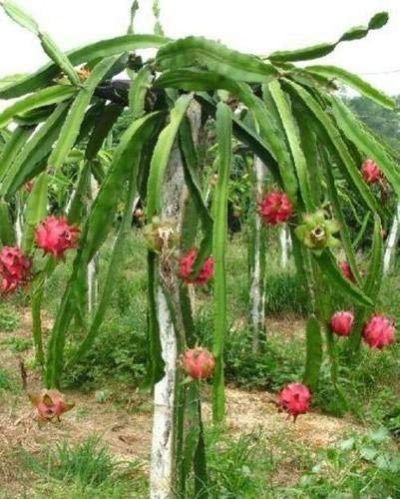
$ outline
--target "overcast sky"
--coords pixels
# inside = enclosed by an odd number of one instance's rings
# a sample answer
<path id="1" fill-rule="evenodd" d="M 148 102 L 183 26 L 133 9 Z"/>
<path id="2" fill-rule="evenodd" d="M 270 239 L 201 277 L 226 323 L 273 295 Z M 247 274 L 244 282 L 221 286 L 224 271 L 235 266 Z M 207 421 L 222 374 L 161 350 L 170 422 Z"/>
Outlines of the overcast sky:
<path id="1" fill-rule="evenodd" d="M 390 14 L 390 21 L 383 29 L 371 33 L 366 39 L 343 44 L 331 55 L 323 59 L 326 63 L 338 65 L 360 74 L 366 79 L 390 93 L 400 93 L 400 0 L 179 0 L 160 0 L 162 21 L 166 34 L 171 37 L 180 37 L 191 34 L 201 35 L 222 41 L 229 46 L 238 50 L 261 54 L 267 54 L 274 50 L 291 49 L 327 41 L 333 41 L 347 29 L 355 25 L 366 24 L 369 18 L 378 11 L 387 10 Z M 30 11 L 43 29 L 51 33 L 59 45 L 66 50 L 100 39 L 126 33 L 130 0 L 19 0 L 19 4 Z M 34 36 L 16 25 L 0 10 L 0 76 L 31 71 L 45 62 L 46 58 Z M 152 32 L 154 22 L 151 13 L 152 0 L 140 0 L 140 9 L 136 26 L 136 32 L 147 33 Z"/>

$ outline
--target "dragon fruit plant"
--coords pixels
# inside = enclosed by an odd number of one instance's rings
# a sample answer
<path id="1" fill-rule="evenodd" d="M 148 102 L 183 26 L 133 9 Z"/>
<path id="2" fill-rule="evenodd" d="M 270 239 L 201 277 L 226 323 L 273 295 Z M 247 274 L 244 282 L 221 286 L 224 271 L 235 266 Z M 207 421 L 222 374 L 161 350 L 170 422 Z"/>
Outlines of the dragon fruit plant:
<path id="1" fill-rule="evenodd" d="M 310 295 L 311 313 L 307 325 L 307 358 L 303 382 L 288 385 L 279 396 L 280 406 L 295 418 L 310 409 L 311 393 L 316 393 L 325 342 L 331 362 L 338 362 L 331 323 L 332 311 L 331 293 L 339 291 L 356 317 L 347 341 L 349 353 L 356 355 L 363 341 L 377 349 L 394 341 L 394 325 L 382 315 L 373 315 L 381 281 L 382 225 L 387 213 L 372 187 L 380 178 L 399 196 L 400 178 L 395 158 L 358 120 L 335 93 L 339 85 L 349 86 L 383 106 L 394 109 L 395 101 L 344 69 L 321 65 L 295 66 L 297 61 L 310 61 L 332 52 L 340 43 L 362 38 L 387 24 L 387 13 L 376 14 L 365 27 L 352 28 L 332 43 L 260 56 L 239 53 L 211 40 L 193 36 L 175 40 L 164 37 L 160 28 L 156 1 L 157 34 L 136 34 L 132 28 L 128 34 L 101 41 L 65 53 L 46 32 L 11 0 L 0 1 L 5 13 L 39 40 L 50 61 L 32 74 L 9 77 L 0 83 L 0 100 L 14 99 L 0 114 L 0 127 L 9 138 L 0 158 L 1 274 L 3 291 L 11 292 L 24 287 L 31 293 L 34 342 L 43 371 L 44 392 L 33 399 L 40 419 L 54 419 L 70 408 L 61 392 L 63 372 L 89 352 L 107 310 L 121 263 L 125 241 L 139 195 L 145 209 L 141 216 L 148 248 L 148 379 L 154 390 L 154 420 L 150 480 L 151 498 L 168 499 L 173 492 L 185 496 L 207 497 L 207 469 L 201 410 L 202 383 L 183 381 L 188 375 L 195 380 L 207 378 L 212 385 L 213 420 L 222 421 L 225 415 L 224 352 L 227 324 L 226 266 L 227 207 L 231 173 L 233 139 L 268 167 L 274 190 L 261 186 L 266 176 L 256 174 L 258 231 L 272 231 L 284 223 L 290 232 L 296 266 Z M 79 302 L 85 301 L 85 279 L 89 266 L 106 240 L 112 236 L 116 213 L 123 213 L 96 307 L 87 318 L 82 343 L 73 343 L 70 333 Z M 366 274 L 360 273 L 336 184 L 343 177 L 357 202 L 375 216 L 370 261 Z M 40 315 L 48 277 L 67 255 L 74 260 L 48 340 L 42 337 Z M 207 283 L 214 297 L 214 322 L 212 348 L 199 347 L 188 289 Z M 204 199 L 203 172 L 198 157 L 204 135 L 200 131 L 207 119 L 215 120 L 216 161 L 211 205 Z M 71 178 L 70 202 L 62 214 L 54 212 L 48 201 L 50 187 L 63 167 L 79 153 L 79 173 Z M 108 164 L 98 162 L 103 142 L 125 108 L 130 108 L 132 120 L 121 138 Z M 23 195 L 27 200 L 15 235 L 13 205 Z M 333 322 L 337 334 L 346 335 L 352 321 L 341 316 Z M 99 182 L 89 206 L 84 204 L 91 176 Z M 335 252 L 340 244 L 349 267 L 344 277 Z M 136 54 L 137 49 L 155 48 L 155 57 L 146 61 Z M 248 118 L 231 112 L 241 105 Z M 263 283 L 264 277 L 260 272 L 252 289 Z M 257 268 L 263 269 L 258 244 Z M 358 164 L 358 158 L 369 158 L 369 165 Z M 263 304 L 262 291 L 255 308 Z M 373 316 L 363 329 L 365 318 Z"/>

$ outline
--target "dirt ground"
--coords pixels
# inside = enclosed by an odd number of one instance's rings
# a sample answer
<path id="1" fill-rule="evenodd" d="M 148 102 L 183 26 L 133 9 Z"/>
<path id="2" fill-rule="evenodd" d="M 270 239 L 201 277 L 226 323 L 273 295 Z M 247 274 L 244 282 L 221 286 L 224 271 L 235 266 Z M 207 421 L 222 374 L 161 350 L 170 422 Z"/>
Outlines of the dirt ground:
<path id="1" fill-rule="evenodd" d="M 142 463 L 143 469 L 147 470 L 151 437 L 151 401 L 148 395 L 132 391 L 124 396 L 124 403 L 115 403 L 112 396 L 101 403 L 97 392 L 85 394 L 77 391 L 67 393 L 68 401 L 75 402 L 75 408 L 64 416 L 61 422 L 39 425 L 35 419 L 31 404 L 23 389 L 17 394 L 7 392 L 0 400 L 0 482 L 17 497 L 21 488 L 21 471 L 15 465 L 15 453 L 22 448 L 35 456 L 45 446 L 66 440 L 72 443 L 80 442 L 92 435 L 98 435 L 118 460 L 137 460 Z M 273 437 L 280 434 L 304 443 L 311 449 L 325 447 L 342 438 L 344 434 L 358 429 L 351 421 L 327 416 L 314 412 L 298 418 L 295 424 L 276 408 L 274 395 L 267 393 L 250 393 L 234 388 L 227 388 L 227 429 L 234 435 L 260 430 Z M 19 380 L 19 359 L 23 359 L 29 367 L 33 353 L 30 349 L 22 354 L 16 354 L 1 344 L 0 349 L 0 365 L 12 373 L 15 378 Z M 13 337 L 30 338 L 30 323 L 29 314 L 25 313 L 19 330 L 12 333 Z M 294 331 L 293 324 L 281 323 L 276 319 L 269 322 L 269 330 L 273 329 Z M 39 388 L 39 379 L 37 373 L 29 373 L 28 386 L 32 389 Z M 206 419 L 210 414 L 210 408 L 206 402 L 205 407 Z M 0 338 L 4 338 L 7 333 L 0 333 Z"/>

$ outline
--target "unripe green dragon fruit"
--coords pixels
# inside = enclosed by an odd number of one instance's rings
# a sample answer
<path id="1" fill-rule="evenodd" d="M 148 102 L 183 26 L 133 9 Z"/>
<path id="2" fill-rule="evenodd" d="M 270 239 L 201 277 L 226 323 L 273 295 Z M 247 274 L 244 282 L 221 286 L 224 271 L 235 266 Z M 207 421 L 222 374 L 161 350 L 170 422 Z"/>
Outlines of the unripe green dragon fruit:
<path id="1" fill-rule="evenodd" d="M 333 236 L 339 231 L 340 227 L 338 223 L 335 220 L 326 218 L 326 214 L 323 210 L 319 210 L 312 214 L 308 214 L 304 215 L 302 224 L 295 229 L 295 233 L 297 237 L 304 245 L 313 250 L 320 251 L 326 248 L 333 248 L 339 246 L 341 242 Z"/>
<path id="2" fill-rule="evenodd" d="M 149 250 L 158 253 L 173 250 L 179 242 L 179 235 L 176 224 L 173 220 L 165 219 L 161 219 L 158 217 L 153 217 L 152 222 L 144 227 L 143 231 Z"/>

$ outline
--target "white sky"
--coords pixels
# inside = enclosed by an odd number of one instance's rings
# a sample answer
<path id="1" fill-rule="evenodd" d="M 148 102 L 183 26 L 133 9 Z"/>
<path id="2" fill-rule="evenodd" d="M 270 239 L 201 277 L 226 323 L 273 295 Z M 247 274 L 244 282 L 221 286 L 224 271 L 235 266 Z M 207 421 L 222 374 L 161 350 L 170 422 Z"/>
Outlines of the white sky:
<path id="1" fill-rule="evenodd" d="M 378 11 L 387 10 L 390 14 L 390 21 L 383 29 L 373 32 L 365 39 L 340 45 L 333 54 L 323 59 L 325 63 L 335 64 L 357 73 L 389 93 L 400 93 L 400 0 L 189 0 L 160 0 L 162 23 L 167 35 L 173 37 L 179 37 L 191 34 L 200 35 L 219 40 L 231 47 L 243 51 L 266 54 L 272 51 L 296 48 L 322 42 L 334 40 L 350 27 L 366 23 L 371 16 Z M 17 0 L 19 4 L 31 12 L 43 30 L 50 32 L 61 47 L 66 50 L 100 39 L 126 33 L 131 0 Z M 13 23 L 4 13 L 0 11 L 0 77 L 9 74 L 30 72 L 47 61 L 35 36 Z M 152 32 L 154 22 L 151 13 L 152 0 L 139 0 L 141 8 L 136 22 L 136 32 L 147 33 Z M 399 72 L 373 75 L 364 73 L 383 73 L 395 70 Z"/>

